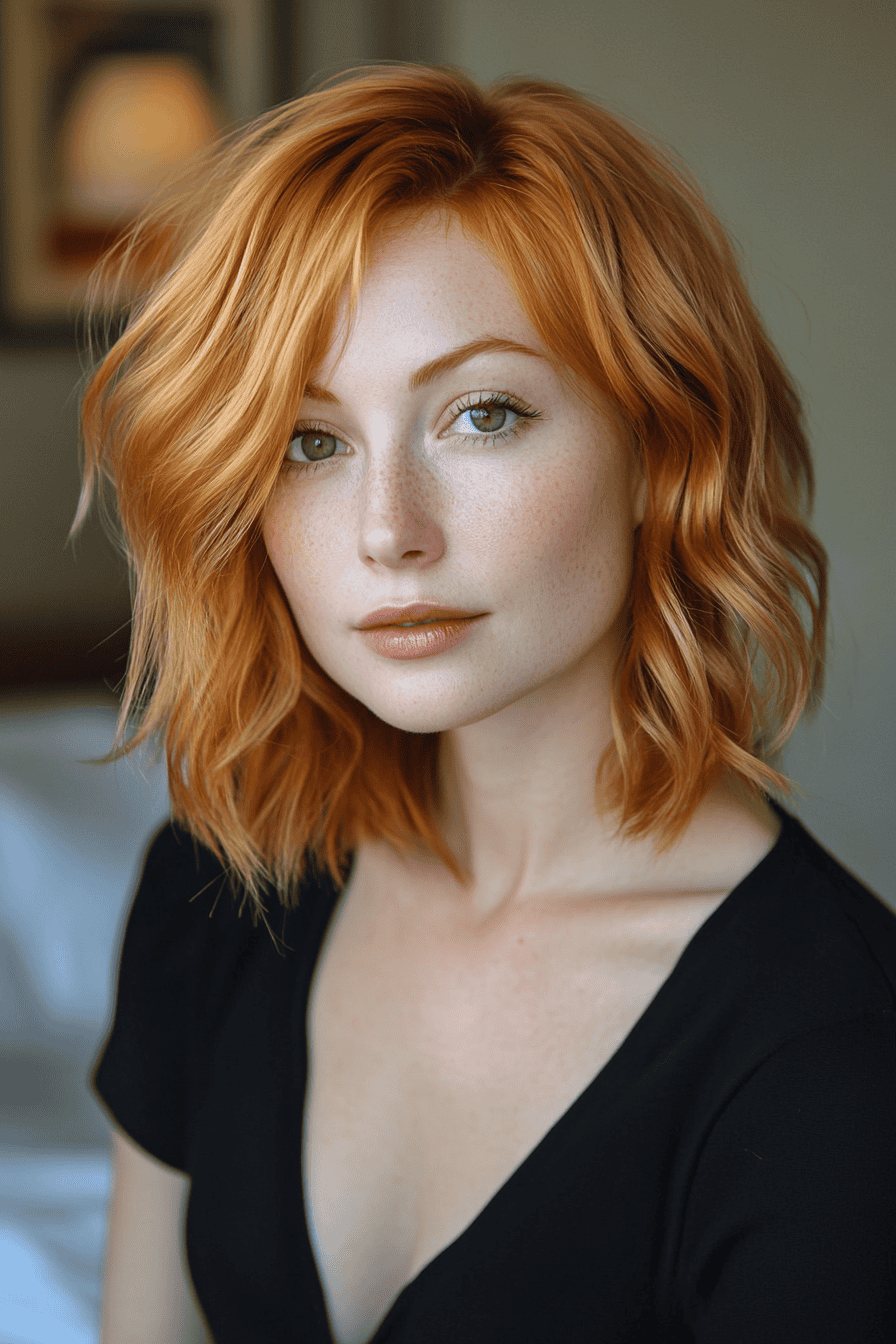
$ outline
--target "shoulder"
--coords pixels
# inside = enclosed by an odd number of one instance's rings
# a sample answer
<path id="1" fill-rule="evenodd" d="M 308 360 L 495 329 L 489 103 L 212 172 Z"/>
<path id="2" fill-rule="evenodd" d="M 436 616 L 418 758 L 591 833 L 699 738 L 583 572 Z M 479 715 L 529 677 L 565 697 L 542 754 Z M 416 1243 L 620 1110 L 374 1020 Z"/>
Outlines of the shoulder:
<path id="1" fill-rule="evenodd" d="M 838 1023 L 857 1022 L 856 1031 L 885 1030 L 896 1014 L 896 915 L 815 840 L 797 818 L 776 805 L 783 826 L 775 844 L 699 931 L 690 953 L 704 993 L 711 989 L 711 1018 L 725 1043 L 714 1093 L 719 1102 L 750 1077 L 760 1063 L 813 1032 L 836 1031 Z"/>
<path id="2" fill-rule="evenodd" d="M 873 1327 L 896 1312 L 889 1252 L 896 1230 L 896 1148 L 891 1141 L 896 1102 L 896 914 L 828 852 L 793 815 L 776 805 L 783 826 L 778 841 L 720 910 L 713 937 L 703 938 L 702 966 L 716 988 L 715 1012 L 707 1014 L 707 1033 L 715 1048 L 702 1059 L 694 1094 L 702 1099 L 698 1144 L 681 1245 L 681 1263 L 687 1312 L 701 1322 L 706 1339 L 723 1337 L 733 1318 L 743 1323 L 743 1338 L 761 1338 L 773 1316 L 784 1338 L 883 1338 Z"/>
<path id="3" fill-rule="evenodd" d="M 169 820 L 153 834 L 144 853 L 138 884 L 129 917 L 130 921 L 169 923 L 173 920 L 181 929 L 201 922 L 210 930 L 212 938 L 235 928 L 260 926 L 255 904 L 244 884 L 227 863 L 183 825 Z M 261 892 L 261 909 L 266 912 L 280 905 L 277 893 L 263 885 Z M 311 884 L 303 883 L 303 891 Z"/>
<path id="4" fill-rule="evenodd" d="M 780 839 L 769 855 L 768 880 L 773 891 L 778 893 L 785 931 L 789 926 L 811 937 L 811 944 L 827 959 L 837 958 L 845 972 L 850 967 L 866 976 L 867 992 L 865 1001 L 854 1004 L 856 1009 L 875 1006 L 896 1007 L 896 912 L 834 857 L 795 816 L 778 807 L 783 824 Z"/>
<path id="5" fill-rule="evenodd" d="M 730 1338 L 731 1322 L 738 1321 L 738 1339 L 774 1338 L 825 1341 L 890 1339 L 896 1318 L 896 1281 L 893 1276 L 892 1250 L 896 1236 L 896 1147 L 891 1140 L 896 1109 L 896 1014 L 880 1007 L 801 1033 L 760 1061 L 732 1092 L 704 1139 L 691 1183 L 680 1245 L 680 1271 L 685 1310 L 701 1340 Z"/>
<path id="6" fill-rule="evenodd" d="M 145 851 L 140 874 L 122 932 L 119 977 L 119 1009 L 131 998 L 142 1003 L 162 995 L 187 1021 L 204 1012 L 208 1004 L 214 1011 L 226 986 L 243 972 L 247 958 L 269 945 L 274 953 L 273 939 L 262 921 L 252 917 L 249 894 L 218 857 L 177 822 L 167 822 L 152 837 Z"/>
<path id="7" fill-rule="evenodd" d="M 127 914 L 122 951 L 123 961 L 156 963 L 182 958 L 190 947 L 194 952 L 206 941 L 213 926 L 232 922 L 224 912 L 234 903 L 234 888 L 221 861 L 182 826 L 170 821 L 160 827 L 151 838 L 144 853 L 137 885 Z"/>
<path id="8" fill-rule="evenodd" d="M 819 889 L 826 889 L 849 902 L 857 903 L 859 908 L 879 909 L 885 921 L 896 920 L 896 913 L 884 900 L 853 873 L 793 814 L 775 803 L 775 810 L 782 821 L 782 832 L 789 857 L 794 866 L 794 873 L 800 873 L 807 886 Z"/>
<path id="9" fill-rule="evenodd" d="M 137 886 L 127 917 L 123 948 L 163 951 L 165 955 L 192 956 L 219 968 L 259 946 L 279 958 L 284 948 L 305 944 L 328 914 L 339 892 L 329 875 L 307 851 L 297 860 L 298 886 L 293 900 L 287 904 L 272 886 L 262 883 L 257 903 L 228 863 L 177 821 L 168 821 L 152 835 L 145 852 Z"/>
<path id="10" fill-rule="evenodd" d="M 174 821 L 168 821 L 159 828 L 150 839 L 144 856 L 140 879 L 140 888 L 158 894 L 159 899 L 197 894 L 210 885 L 226 883 L 227 875 L 223 864 L 213 851 L 201 843 L 182 825 Z"/>
<path id="11" fill-rule="evenodd" d="M 205 945 L 212 922 L 208 917 L 229 887 L 226 870 L 212 852 L 200 844 L 181 826 L 168 821 L 152 836 L 145 851 L 136 887 L 126 915 L 121 952 L 119 994 L 146 979 L 160 985 L 167 982 L 171 988 Z"/>

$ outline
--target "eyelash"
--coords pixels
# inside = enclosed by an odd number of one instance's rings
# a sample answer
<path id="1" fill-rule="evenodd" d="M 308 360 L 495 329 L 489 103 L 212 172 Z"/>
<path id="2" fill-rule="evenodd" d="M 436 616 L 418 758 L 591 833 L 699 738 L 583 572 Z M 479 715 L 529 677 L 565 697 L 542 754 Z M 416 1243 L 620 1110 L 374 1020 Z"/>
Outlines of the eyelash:
<path id="1" fill-rule="evenodd" d="M 493 443 L 514 437 L 525 429 L 529 421 L 542 417 L 540 412 L 508 393 L 485 393 L 480 392 L 470 396 L 453 409 L 451 424 L 467 411 L 483 408 L 504 408 L 513 412 L 519 417 L 509 428 L 487 433 L 471 434 L 466 437 Z M 327 466 L 339 455 L 312 462 L 297 462 L 289 458 L 284 458 L 284 466 L 289 470 L 305 474 Z M 327 427 L 318 423 L 299 423 L 293 430 L 292 439 L 311 433 L 332 434 Z"/>

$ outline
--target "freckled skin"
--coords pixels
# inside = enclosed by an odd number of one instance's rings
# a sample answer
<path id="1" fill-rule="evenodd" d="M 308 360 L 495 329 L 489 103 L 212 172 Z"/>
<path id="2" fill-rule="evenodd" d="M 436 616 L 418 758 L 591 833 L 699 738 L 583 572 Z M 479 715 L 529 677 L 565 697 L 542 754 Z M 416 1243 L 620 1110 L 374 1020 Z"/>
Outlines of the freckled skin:
<path id="1" fill-rule="evenodd" d="M 538 869 L 554 860 L 561 838 L 593 818 L 593 769 L 610 734 L 609 697 L 630 584 L 635 533 L 641 518 L 643 488 L 628 434 L 611 406 L 593 410 L 547 360 L 505 351 L 482 354 L 412 393 L 407 382 L 416 368 L 456 347 L 483 336 L 509 338 L 540 352 L 545 350 L 500 268 L 455 224 L 433 219 L 385 238 L 374 252 L 344 351 L 344 316 L 314 382 L 338 396 L 340 405 L 304 401 L 297 417 L 339 438 L 338 456 L 310 474 L 285 471 L 265 515 L 264 534 L 270 556 L 309 649 L 330 677 L 385 721 L 410 732 L 445 732 L 463 785 L 463 810 L 476 819 L 479 848 L 505 854 L 542 851 Z M 365 614 L 383 605 L 406 604 L 419 598 L 490 613 L 461 645 L 441 655 L 408 661 L 389 660 L 372 651 L 353 627 Z M 540 413 L 515 436 L 490 442 L 456 406 L 470 394 L 508 393 Z"/>
<path id="2" fill-rule="evenodd" d="M 305 476 L 285 474 L 267 513 L 264 533 L 269 552 L 308 646 L 330 675 L 383 719 L 409 731 L 446 730 L 490 715 L 568 672 L 586 655 L 611 662 L 618 649 L 616 623 L 630 584 L 637 483 L 633 453 L 610 408 L 598 415 L 566 387 L 548 362 L 513 353 L 483 354 L 414 394 L 407 391 L 407 377 L 424 362 L 482 334 L 505 336 L 537 349 L 544 349 L 500 271 L 459 229 L 431 227 L 395 238 L 376 253 L 363 287 L 355 323 L 343 357 L 335 367 L 328 359 L 314 379 L 340 397 L 341 407 L 305 402 L 298 416 L 324 425 L 347 445 L 324 469 Z M 420 597 L 492 613 L 474 638 L 449 655 L 398 663 L 369 652 L 351 627 L 374 607 Z M 444 413 L 463 395 L 481 390 L 513 393 L 541 413 L 518 436 L 489 444 L 465 418 L 465 434 L 453 433 Z"/>

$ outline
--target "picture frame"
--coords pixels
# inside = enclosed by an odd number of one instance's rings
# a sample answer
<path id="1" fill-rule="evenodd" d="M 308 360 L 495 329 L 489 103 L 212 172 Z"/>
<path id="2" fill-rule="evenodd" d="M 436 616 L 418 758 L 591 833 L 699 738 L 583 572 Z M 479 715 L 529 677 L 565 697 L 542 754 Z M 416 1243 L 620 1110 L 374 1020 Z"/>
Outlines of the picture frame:
<path id="1" fill-rule="evenodd" d="M 165 176 L 210 138 L 246 122 L 296 93 L 292 0 L 4 0 L 0 8 L 0 345 L 75 347 L 90 271 Z"/>

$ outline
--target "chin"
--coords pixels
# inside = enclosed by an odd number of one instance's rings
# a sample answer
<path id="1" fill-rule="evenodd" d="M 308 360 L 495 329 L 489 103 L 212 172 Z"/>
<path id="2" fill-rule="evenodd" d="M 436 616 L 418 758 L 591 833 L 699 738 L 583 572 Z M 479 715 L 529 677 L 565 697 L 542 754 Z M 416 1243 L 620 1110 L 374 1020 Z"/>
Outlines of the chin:
<path id="1" fill-rule="evenodd" d="M 468 686 L 457 686 L 455 697 L 451 683 L 434 688 L 430 694 L 422 693 L 415 699 L 399 689 L 395 696 L 359 695 L 356 690 L 351 691 L 377 718 L 405 732 L 419 734 L 433 734 L 461 728 L 490 718 L 516 699 L 517 695 L 509 695 L 506 700 L 493 700 L 486 704 L 473 702 Z"/>
<path id="2" fill-rule="evenodd" d="M 408 733 L 419 734 L 430 734 L 442 732 L 476 720 L 461 718 L 447 710 L 444 704 L 413 706 L 385 703 L 369 698 L 356 697 L 378 718 L 389 725 Z"/>
<path id="3" fill-rule="evenodd" d="M 429 715 L 410 716 L 401 712 L 389 713 L 371 709 L 371 712 L 384 722 L 409 734 L 438 734 L 456 725 L 445 720 L 445 716 Z"/>

